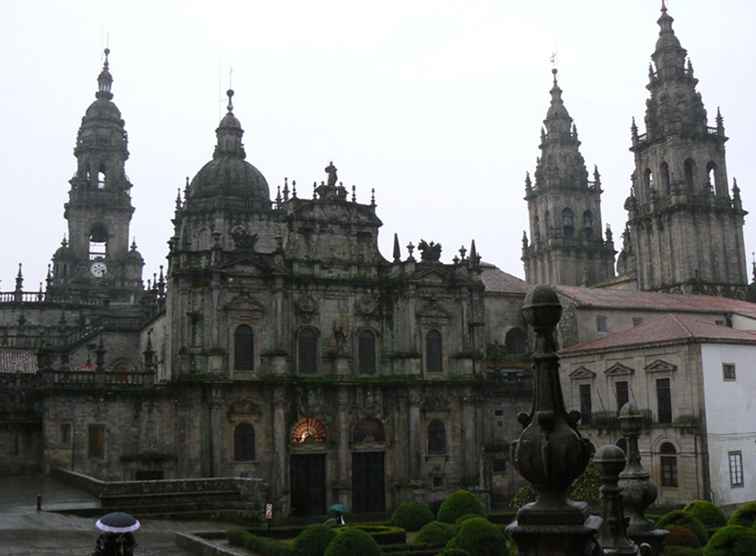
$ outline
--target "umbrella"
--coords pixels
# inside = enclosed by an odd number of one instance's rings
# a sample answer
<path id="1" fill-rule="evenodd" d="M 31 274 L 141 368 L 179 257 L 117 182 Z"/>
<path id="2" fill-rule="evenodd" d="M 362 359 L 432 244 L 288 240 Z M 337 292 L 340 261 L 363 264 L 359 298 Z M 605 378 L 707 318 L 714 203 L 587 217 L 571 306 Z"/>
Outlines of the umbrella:
<path id="1" fill-rule="evenodd" d="M 329 512 L 338 513 L 342 513 L 340 514 L 346 513 L 346 507 L 342 504 L 334 504 L 329 507 Z"/>
<path id="2" fill-rule="evenodd" d="M 96 522 L 96 526 L 99 530 L 110 533 L 127 533 L 137 531 L 140 527 L 140 522 L 130 514 L 122 512 L 112 512 L 102 517 Z"/>

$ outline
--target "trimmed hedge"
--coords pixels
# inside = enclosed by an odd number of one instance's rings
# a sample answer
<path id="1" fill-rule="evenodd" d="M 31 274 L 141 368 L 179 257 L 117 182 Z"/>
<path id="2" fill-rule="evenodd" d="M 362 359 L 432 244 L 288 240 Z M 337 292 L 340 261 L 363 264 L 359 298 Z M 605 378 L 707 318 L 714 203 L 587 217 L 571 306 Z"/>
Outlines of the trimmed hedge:
<path id="1" fill-rule="evenodd" d="M 468 552 L 462 549 L 456 548 L 446 548 L 441 552 L 439 556 L 471 556 Z"/>
<path id="2" fill-rule="evenodd" d="M 381 556 L 381 551 L 375 540 L 366 532 L 353 527 L 344 527 L 339 529 L 335 538 L 331 541 L 326 550 L 325 556 Z"/>
<path id="3" fill-rule="evenodd" d="M 509 552 L 509 543 L 504 531 L 481 516 L 464 521 L 460 527 L 457 534 L 447 545 L 447 549 L 461 549 L 468 552 L 470 556 L 507 556 Z"/>
<path id="4" fill-rule="evenodd" d="M 732 514 L 727 522 L 727 526 L 734 526 L 753 527 L 756 520 L 756 501 L 752 502 L 749 502 L 742 505 Z"/>
<path id="5" fill-rule="evenodd" d="M 478 514 L 464 514 L 455 520 L 455 526 L 459 526 L 466 520 L 471 518 L 480 517 Z"/>
<path id="6" fill-rule="evenodd" d="M 322 524 L 315 524 L 307 527 L 294 539 L 294 548 L 298 556 L 323 556 L 328 545 L 337 534 L 336 529 Z"/>
<path id="7" fill-rule="evenodd" d="M 438 511 L 437 520 L 448 523 L 454 523 L 460 517 L 467 514 L 474 514 L 484 516 L 485 514 L 483 507 L 479 499 L 475 495 L 468 491 L 464 490 L 458 490 L 445 499 Z"/>
<path id="8" fill-rule="evenodd" d="M 412 532 L 420 530 L 426 524 L 434 520 L 434 515 L 429 506 L 420 502 L 412 501 L 403 501 L 394 512 L 391 518 L 392 525 L 399 527 Z"/>
<path id="9" fill-rule="evenodd" d="M 708 539 L 708 535 L 704 526 L 698 519 L 688 514 L 681 510 L 675 510 L 666 514 L 659 519 L 657 523 L 657 527 L 665 529 L 669 529 L 676 526 L 690 529 L 697 537 L 701 545 L 705 545 Z"/>
<path id="10" fill-rule="evenodd" d="M 702 523 L 707 530 L 717 529 L 726 525 L 727 520 L 722 510 L 710 501 L 700 500 L 695 500 L 686 505 L 682 510 L 696 518 Z"/>
<path id="11" fill-rule="evenodd" d="M 673 526 L 669 528 L 669 533 L 665 539 L 665 547 L 676 546 L 699 548 L 703 546 L 698 537 L 692 530 L 687 527 L 679 526 Z"/>
<path id="12" fill-rule="evenodd" d="M 295 556 L 296 553 L 293 547 L 288 543 L 270 538 L 257 536 L 247 531 L 238 529 L 227 532 L 227 538 L 230 544 L 234 546 L 241 546 L 261 556 Z"/>
<path id="13" fill-rule="evenodd" d="M 382 554 L 387 555 L 395 556 L 398 554 L 421 554 L 431 552 L 437 555 L 439 548 L 435 546 L 424 544 L 409 544 L 401 543 L 403 544 L 382 545 L 380 547 Z"/>
<path id="14" fill-rule="evenodd" d="M 729 525 L 720 529 L 714 534 L 709 542 L 703 550 L 703 556 L 753 556 L 756 552 L 756 530 L 738 525 Z"/>
<path id="15" fill-rule="evenodd" d="M 424 526 L 418 533 L 415 539 L 416 544 L 432 545 L 437 547 L 446 545 L 448 541 L 452 539 L 456 533 L 456 528 L 450 524 L 437 521 L 432 521 Z"/>
<path id="16" fill-rule="evenodd" d="M 402 543 L 406 543 L 406 532 L 403 528 L 384 525 L 372 524 L 355 524 L 350 527 L 366 532 L 380 545 L 385 545 Z"/>

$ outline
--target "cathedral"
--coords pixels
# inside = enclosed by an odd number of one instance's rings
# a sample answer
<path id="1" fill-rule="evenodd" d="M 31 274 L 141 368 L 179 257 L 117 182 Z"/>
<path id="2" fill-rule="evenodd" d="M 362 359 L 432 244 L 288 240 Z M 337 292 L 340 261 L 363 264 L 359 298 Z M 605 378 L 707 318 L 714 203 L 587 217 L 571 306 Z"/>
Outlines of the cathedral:
<path id="1" fill-rule="evenodd" d="M 597 167 L 589 177 L 575 126 L 564 103 L 555 71 L 534 174 L 524 184 L 530 228 L 521 241 L 526 281 L 484 262 L 473 240 L 447 263 L 440 262 L 441 245 L 422 239 L 403 247 L 396 236 L 390 258 L 378 251 L 379 217 L 374 195 L 365 203 L 341 183 L 335 162 L 329 162 L 309 195 L 286 178 L 273 195 L 264 174 L 248 160 L 233 102 L 244 102 L 229 89 L 227 111 L 217 126 L 213 155 L 176 197 L 165 270 L 144 284 L 144 260 L 130 238 L 132 186 L 124 170 L 130 154 L 124 120 L 115 103 L 107 48 L 95 98 L 83 116 L 74 145 L 76 165 L 64 211 L 69 233 L 54 253 L 44 289 L 26 292 L 20 265 L 14 290 L 0 296 L 0 447 L 0 467 L 9 472 L 64 469 L 110 481 L 246 476 L 260 478 L 276 512 L 302 515 L 323 513 L 332 503 L 342 503 L 357 512 L 381 512 L 410 497 L 433 501 L 460 487 L 476 489 L 494 501 L 511 496 L 520 481 L 510 462 L 510 445 L 520 431 L 514 416 L 530 407 L 529 334 L 519 311 L 529 284 L 547 283 L 622 293 L 642 291 L 744 298 L 748 293 L 742 207 L 737 184 L 729 186 L 725 160 L 725 133 L 722 115 L 709 127 L 694 73 L 664 7 L 649 80 L 644 134 L 633 123 L 630 147 L 636 158 L 619 257 L 609 228 L 601 223 L 601 178 Z"/>

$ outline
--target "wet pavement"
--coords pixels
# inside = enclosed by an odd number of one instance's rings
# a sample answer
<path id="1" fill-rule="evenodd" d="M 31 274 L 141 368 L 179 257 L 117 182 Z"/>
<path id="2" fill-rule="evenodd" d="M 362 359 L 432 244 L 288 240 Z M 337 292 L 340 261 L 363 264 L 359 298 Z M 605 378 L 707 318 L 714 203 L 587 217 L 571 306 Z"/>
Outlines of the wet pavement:
<path id="1" fill-rule="evenodd" d="M 96 519 L 51 512 L 46 510 L 68 508 L 97 508 L 97 500 L 87 493 L 70 487 L 48 477 L 0 477 L 0 556 L 88 556 L 92 553 L 98 533 L 94 526 Z M 174 543 L 174 531 L 220 530 L 234 525 L 215 522 L 195 521 L 152 520 L 148 518 L 142 520 L 142 529 L 135 534 L 138 545 L 135 554 L 139 556 L 189 556 L 189 552 L 179 548 Z M 36 512 L 36 494 L 42 494 L 43 511 Z"/>

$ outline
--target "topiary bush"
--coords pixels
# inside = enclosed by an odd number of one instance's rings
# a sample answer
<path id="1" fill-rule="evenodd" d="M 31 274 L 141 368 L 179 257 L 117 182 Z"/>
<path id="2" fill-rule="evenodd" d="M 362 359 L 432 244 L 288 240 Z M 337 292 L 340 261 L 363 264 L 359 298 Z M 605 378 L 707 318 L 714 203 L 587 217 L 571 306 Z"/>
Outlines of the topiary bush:
<path id="1" fill-rule="evenodd" d="M 502 529 L 493 524 L 483 517 L 475 517 L 463 522 L 454 538 L 447 544 L 447 549 L 461 549 L 468 552 L 470 556 L 506 556 L 510 553 L 508 540 Z"/>
<path id="2" fill-rule="evenodd" d="M 380 545 L 386 545 L 402 543 L 406 543 L 406 532 L 403 528 L 399 527 L 385 525 L 371 524 L 354 524 L 352 527 L 363 531 L 367 533 Z"/>
<path id="3" fill-rule="evenodd" d="M 478 514 L 464 514 L 455 520 L 455 526 L 459 526 L 466 520 L 471 518 L 480 517 Z"/>
<path id="4" fill-rule="evenodd" d="M 703 556 L 753 556 L 756 552 L 756 530 L 738 525 L 729 525 L 720 529 L 713 535 L 708 544 L 703 548 Z"/>
<path id="5" fill-rule="evenodd" d="M 669 529 L 673 527 L 683 527 L 692 531 L 698 539 L 701 546 L 705 545 L 708 539 L 708 535 L 704 526 L 698 519 L 688 514 L 681 510 L 674 510 L 661 517 L 657 522 L 657 527 L 664 529 Z"/>
<path id="6" fill-rule="evenodd" d="M 351 527 L 344 527 L 339 529 L 337 534 L 327 547 L 325 552 L 325 556 L 381 556 L 381 551 L 375 540 L 367 532 Z"/>
<path id="7" fill-rule="evenodd" d="M 682 510 L 701 521 L 705 528 L 710 531 L 725 526 L 727 521 L 725 516 L 721 509 L 711 502 L 703 500 L 695 500 L 686 505 Z"/>
<path id="8" fill-rule="evenodd" d="M 669 533 L 665 539 L 665 547 L 676 546 L 699 548 L 703 546 L 698 537 L 692 530 L 686 527 L 678 526 L 673 526 L 668 529 Z"/>
<path id="9" fill-rule="evenodd" d="M 445 548 L 438 556 L 471 556 L 468 552 L 462 549 L 456 548 Z"/>
<path id="10" fill-rule="evenodd" d="M 455 536 L 457 530 L 453 525 L 437 521 L 432 521 L 421 528 L 415 539 L 415 543 L 419 544 L 437 546 L 444 546 L 451 539 Z"/>
<path id="11" fill-rule="evenodd" d="M 460 517 L 466 514 L 474 514 L 482 516 L 485 514 L 482 504 L 476 496 L 470 492 L 465 490 L 458 490 L 445 499 L 438 511 L 437 520 L 448 523 L 454 523 Z"/>
<path id="12" fill-rule="evenodd" d="M 394 512 L 391 518 L 391 524 L 412 532 L 417 531 L 427 524 L 434 520 L 434 515 L 429 506 L 420 502 L 412 501 L 403 501 Z"/>
<path id="13" fill-rule="evenodd" d="M 727 522 L 727 526 L 735 526 L 752 527 L 756 521 L 756 501 L 752 502 L 749 502 L 742 505 L 732 514 Z"/>
<path id="14" fill-rule="evenodd" d="M 315 524 L 307 527 L 294 539 L 294 548 L 298 556 L 323 556 L 328 545 L 337 534 L 336 529 L 322 524 Z"/>

